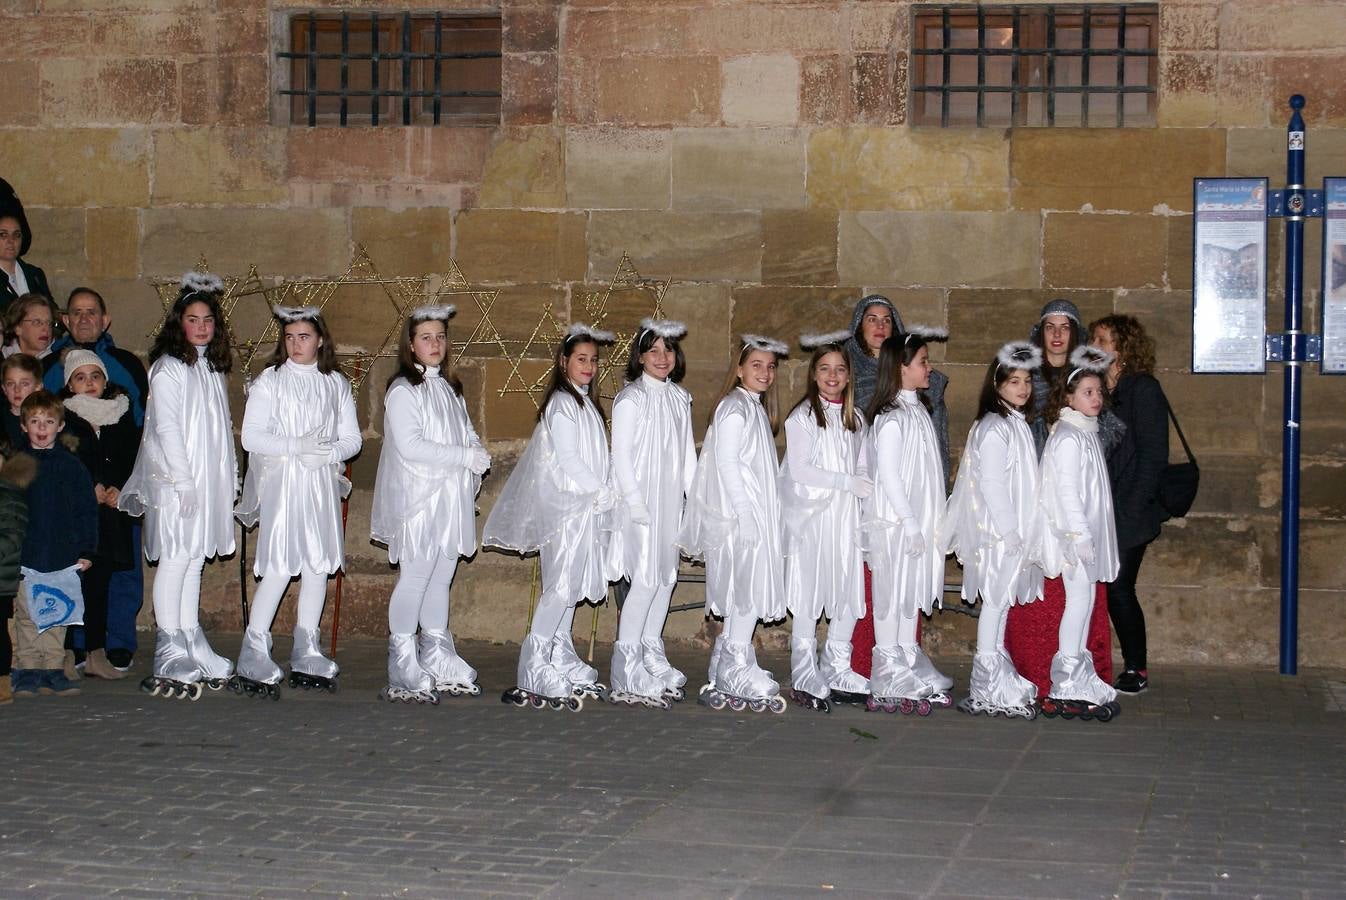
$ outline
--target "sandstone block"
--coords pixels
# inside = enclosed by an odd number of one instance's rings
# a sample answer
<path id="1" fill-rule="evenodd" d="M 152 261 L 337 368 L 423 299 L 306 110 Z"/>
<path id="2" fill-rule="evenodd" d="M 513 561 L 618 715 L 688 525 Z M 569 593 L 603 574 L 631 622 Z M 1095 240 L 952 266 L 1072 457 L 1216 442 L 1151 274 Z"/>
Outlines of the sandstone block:
<path id="1" fill-rule="evenodd" d="M 214 56 L 181 64 L 182 89 L 181 120 L 188 124 L 247 125 L 260 126 L 269 124 L 271 112 L 271 86 L 265 57 L 256 55 Z M 277 118 L 277 122 L 288 122 L 287 113 Z"/>
<path id="2" fill-rule="evenodd" d="M 1179 523 L 1166 524 L 1161 539 L 1155 541 L 1147 552 L 1143 572 L 1146 583 L 1165 585 L 1193 585 L 1234 588 L 1267 583 L 1262 561 L 1261 544 L 1276 543 L 1275 529 L 1263 520 L 1251 520 L 1193 516 Z"/>
<path id="3" fill-rule="evenodd" d="M 168 59 L 123 59 L 119 60 L 49 59 L 41 62 L 40 87 L 43 122 L 55 125 L 112 124 L 131 124 L 140 125 L 175 121 L 178 114 L 178 79 L 176 63 Z"/>
<path id="4" fill-rule="evenodd" d="M 1162 48 L 1167 51 L 1184 50 L 1215 50 L 1219 48 L 1220 26 L 1219 20 L 1220 10 L 1219 6 L 1165 4 L 1160 7 L 1160 31 Z"/>
<path id="5" fill-rule="evenodd" d="M 1346 544 L 1346 522 L 1319 519 L 1315 520 L 1300 520 L 1300 590 L 1340 590 L 1346 579 L 1346 555 L 1340 551 Z M 1281 558 L 1278 527 L 1262 543 L 1264 582 L 1268 587 L 1278 585 Z"/>
<path id="6" fill-rule="evenodd" d="M 521 383 L 531 385 L 548 372 L 552 363 L 547 360 L 526 360 L 519 364 L 517 373 L 512 371 L 513 364 L 505 360 L 486 360 L 483 364 L 483 377 L 485 401 L 485 428 L 482 437 L 493 441 L 509 439 L 526 439 L 531 435 L 536 423 L 537 405 L 529 394 L 513 392 Z M 512 391 L 501 395 L 501 389 Z"/>
<path id="7" fill-rule="evenodd" d="M 1224 5 L 1220 13 L 1219 47 L 1226 51 L 1253 51 L 1284 50 L 1299 51 L 1340 49 L 1346 42 L 1342 37 L 1340 11 L 1334 4 L 1294 4 L 1292 13 L 1287 14 L 1285 9 L 1251 0 L 1239 0 Z"/>
<path id="8" fill-rule="evenodd" d="M 226 56 L 265 55 L 269 53 L 271 36 L 268 12 L 265 4 L 254 4 L 231 9 L 217 5 L 219 12 L 214 21 L 215 52 Z"/>
<path id="9" fill-rule="evenodd" d="M 760 282 L 762 253 L 761 216 L 751 213 L 648 212 L 597 212 L 591 213 L 588 236 L 591 277 L 604 277 L 615 269 L 625 250 L 637 268 L 645 277 L 671 277 L 679 281 L 721 281 Z"/>
<path id="10" fill-rule="evenodd" d="M 844 283 L 882 283 L 912 286 L 978 285 L 1004 287 L 1036 287 L 1039 280 L 1039 216 L 1035 213 L 842 212 L 840 219 L 840 276 Z"/>
<path id="11" fill-rule="evenodd" d="M 1261 502 L 1262 482 L 1268 475 L 1268 464 L 1263 458 L 1205 454 L 1198 456 L 1201 469 L 1200 487 L 1189 518 L 1194 518 L 1206 514 L 1225 516 L 1265 514 L 1266 504 Z M 1193 433 L 1187 424 L 1187 411 L 1192 404 L 1181 395 L 1166 373 L 1161 373 L 1160 377 L 1169 400 L 1190 441 Z M 1170 428 L 1169 446 L 1171 462 L 1185 461 L 1181 444 Z M 1279 480 L 1279 465 L 1275 476 Z"/>
<path id="12" fill-rule="evenodd" d="M 37 125 L 40 115 L 40 92 L 28 89 L 11 89 L 0 93 L 0 120 L 10 125 L 23 126 Z M 38 61 L 33 60 L 8 60 L 0 62 L 0 83 L 11 85 L 34 85 L 38 83 L 39 75 Z"/>
<path id="13" fill-rule="evenodd" d="M 26 204 L 80 207 L 88 205 L 143 206 L 148 203 L 149 189 L 148 158 L 148 133 L 142 129 L 43 129 L 30 130 L 0 130 L 0 158 L 5 160 L 5 178 L 15 186 Z"/>
<path id="14" fill-rule="evenodd" d="M 720 62 L 718 58 L 705 56 L 673 56 L 669 57 L 622 57 L 604 60 L 597 70 L 597 85 L 593 116 L 596 121 L 632 125 L 685 125 L 700 126 L 713 124 L 720 119 Z"/>
<path id="15" fill-rule="evenodd" d="M 491 148 L 485 164 L 479 199 L 482 207 L 540 207 L 555 208 L 564 205 L 564 181 L 561 133 L 548 128 L 525 128 L 508 132 Z"/>
<path id="16" fill-rule="evenodd" d="M 1245 454 L 1254 456 L 1262 452 L 1262 444 L 1256 424 L 1263 421 L 1263 392 L 1260 380 L 1244 376 L 1190 375 L 1167 371 L 1163 376 L 1163 385 L 1195 453 L 1205 466 L 1204 454 Z"/>
<path id="17" fill-rule="evenodd" d="M 838 218 L 836 213 L 826 210 L 763 210 L 762 217 L 763 253 L 762 266 L 762 280 L 768 284 L 837 284 L 837 248 Z"/>
<path id="18" fill-rule="evenodd" d="M 857 127 L 813 130 L 808 144 L 808 191 L 810 205 L 846 210 L 868 209 L 953 210 L 1004 209 L 1008 196 L 1010 149 L 1004 133 L 993 130 L 902 129 Z"/>
<path id="19" fill-rule="evenodd" d="M 143 212 L 142 264 L 144 273 L 156 275 L 180 273 L 205 254 L 214 270 L 244 274 L 253 263 L 266 275 L 339 275 L 349 267 L 351 251 L 346 210 L 307 210 L 222 208 L 209 210 L 182 208 L 157 208 Z"/>
<path id="20" fill-rule="evenodd" d="M 851 289 L 851 313 L 861 297 L 873 294 L 885 296 L 894 304 L 904 327 L 909 328 L 918 325 L 945 327 L 949 324 L 947 314 L 948 298 L 946 289 L 910 288 L 900 286 L 871 284 Z M 934 342 L 930 345 L 930 357 L 933 362 L 944 362 L 950 360 L 947 343 Z M 850 325 L 850 314 L 846 319 L 834 327 L 839 329 Z"/>
<path id="21" fill-rule="evenodd" d="M 1268 61 L 1264 55 L 1219 54 L 1217 77 L 1219 104 L 1219 123 L 1234 130 L 1240 127 L 1263 128 L 1272 123 L 1269 116 L 1270 108 L 1266 95 Z"/>
<path id="22" fill-rule="evenodd" d="M 896 2 L 875 2 L 851 5 L 846 11 L 849 21 L 850 45 L 854 50 L 885 52 L 896 46 L 903 46 L 908 32 L 906 14 Z"/>
<path id="23" fill-rule="evenodd" d="M 216 34 L 211 17 L 187 11 L 170 10 L 157 12 L 99 11 L 92 19 L 92 52 L 98 56 L 120 57 L 149 55 L 171 57 L 205 54 L 212 51 Z"/>
<path id="24" fill-rule="evenodd" d="M 596 209 L 667 209 L 670 203 L 671 154 L 669 133 L 665 131 L 633 131 L 571 128 L 566 131 L 565 161 L 566 201 L 571 208 Z"/>
<path id="25" fill-rule="evenodd" d="M 1147 212 L 1160 203 L 1177 210 L 1191 210 L 1192 178 L 1222 174 L 1225 151 L 1225 131 L 1216 129 L 1050 129 L 1015 129 L 1010 148 L 1011 202 L 1015 208 L 1073 210 L 1090 203 L 1097 210 L 1125 210 Z"/>
<path id="26" fill-rule="evenodd" d="M 1341 478 L 1341 468 L 1339 460 L 1324 460 L 1304 462 L 1301 469 L 1301 510 L 1304 517 L 1341 520 L 1346 518 L 1346 479 Z"/>
<path id="27" fill-rule="evenodd" d="M 697 11 L 688 22 L 688 45 L 716 53 L 799 52 L 833 51 L 842 47 L 850 35 L 846 18 L 838 15 L 836 9 L 826 6 L 789 6 L 768 2 L 751 2 L 720 6 L 710 6 Z"/>
<path id="28" fill-rule="evenodd" d="M 1300 623 L 1298 651 L 1300 664 L 1307 666 L 1333 666 L 1340 658 L 1341 648 L 1346 642 L 1346 625 L 1339 614 L 1342 603 L 1346 601 L 1346 593 L 1339 590 L 1305 591 L 1300 593 L 1299 617 Z M 1268 634 L 1276 633 L 1269 630 Z"/>
<path id="29" fill-rule="evenodd" d="M 1193 243 L 1194 239 L 1192 218 L 1185 217 L 1170 218 L 1168 230 L 1168 248 L 1165 274 L 1166 282 L 1171 290 L 1190 291 L 1193 286 Z"/>
<path id="30" fill-rule="evenodd" d="M 406 129 L 390 127 L 309 128 L 285 128 L 288 174 L 291 179 L 310 180 L 399 180 L 405 178 L 408 170 Z"/>
<path id="31" fill-rule="evenodd" d="M 1238 128 L 1229 130 L 1226 162 L 1228 175 L 1232 177 L 1269 177 L 1273 185 L 1280 185 L 1284 177 L 1286 146 L 1286 132 L 1283 122 L 1280 127 L 1261 129 Z M 1321 186 L 1322 177 L 1338 175 L 1346 171 L 1346 130 L 1332 129 L 1317 129 L 1309 132 L 1306 139 L 1306 183 L 1312 186 Z M 1315 232 L 1320 230 L 1309 226 L 1305 232 Z"/>
<path id="32" fill-rule="evenodd" d="M 139 273 L 139 210 L 124 208 L 90 208 L 85 211 L 85 254 L 87 258 L 89 275 L 96 279 L 105 277 L 134 279 Z"/>
<path id="33" fill-rule="evenodd" d="M 518 7 L 512 6 L 503 10 L 503 27 L 502 42 L 506 51 L 515 53 L 534 52 L 555 52 L 558 48 L 558 42 L 560 10 L 558 6 Z"/>
<path id="34" fill-rule="evenodd" d="M 950 378 L 945 394 L 945 402 L 949 415 L 949 436 L 951 448 L 951 469 L 955 475 L 977 410 L 982 382 L 986 365 L 979 366 L 944 363 L 938 368 Z M 952 581 L 961 581 L 960 575 Z"/>
<path id="35" fill-rule="evenodd" d="M 724 122 L 731 125 L 793 125 L 799 121 L 800 91 L 800 62 L 794 55 L 779 54 L 732 58 L 724 61 L 722 67 L 721 109 Z"/>
<path id="36" fill-rule="evenodd" d="M 1026 340 L 1039 319 L 1042 307 L 1053 299 L 1062 298 L 1073 302 L 1080 309 L 1083 325 L 1113 311 L 1113 296 L 1112 291 L 968 289 L 952 289 L 948 297 L 948 323 L 950 338 L 947 348 L 947 358 L 953 362 L 986 365 L 1004 343 L 1013 340 Z"/>
<path id="37" fill-rule="evenodd" d="M 736 287 L 733 292 L 733 311 L 731 325 L 733 334 L 758 333 L 776 337 L 791 348 L 791 356 L 798 358 L 805 353 L 797 345 L 799 334 L 823 332 L 846 327 L 850 319 L 855 298 L 852 289 L 836 287 L 773 287 Z"/>
<path id="38" fill-rule="evenodd" d="M 1268 61 L 1270 82 L 1267 88 L 1270 114 L 1273 122 L 1287 122 L 1289 113 L 1287 101 L 1292 94 L 1301 93 L 1308 99 L 1302 114 L 1307 126 L 1339 128 L 1346 124 L 1346 89 L 1332 73 L 1341 71 L 1342 64 L 1346 64 L 1346 53 L 1339 52 L 1331 55 L 1275 57 Z M 1340 9 L 1334 11 L 1338 29 L 1341 28 Z M 1338 38 L 1338 44 L 1346 43 Z"/>
<path id="39" fill-rule="evenodd" d="M 411 176 L 416 179 L 437 182 L 479 182 L 494 134 L 494 128 L 430 127 L 407 128 Z"/>
<path id="40" fill-rule="evenodd" d="M 93 40 L 88 16 L 82 11 L 78 14 L 58 12 L 46 6 L 41 15 L 27 15 L 17 8 L 16 15 L 6 20 L 9 45 L 15 48 L 13 56 L 39 60 L 56 56 L 73 56 L 92 52 Z M 17 0 L 26 4 L 29 0 Z"/>
<path id="41" fill-rule="evenodd" d="M 24 191 L 19 195 L 26 202 L 25 211 L 34 238 L 28 258 L 43 268 L 50 280 L 57 277 L 63 284 L 86 277 L 89 269 L 85 253 L 85 230 L 84 211 L 76 208 L 37 208 L 32 205 L 31 191 Z M 56 284 L 51 284 L 55 300 L 63 306 L 66 298 L 60 295 Z"/>
<path id="42" fill-rule="evenodd" d="M 1168 252 L 1168 217 L 1152 215 L 1086 215 L 1056 213 L 1045 216 L 1043 256 L 1045 283 L 1052 288 L 1125 288 L 1162 287 Z"/>
<path id="43" fill-rule="evenodd" d="M 766 207 L 785 208 L 804 206 L 805 148 L 803 136 L 796 132 L 752 129 L 696 130 L 675 130 L 672 140 L 672 196 L 675 209 L 750 210 Z"/>
<path id="44" fill-rule="evenodd" d="M 114 0 L 105 4 L 99 4 L 103 11 L 121 10 L 132 11 L 165 11 L 170 12 L 193 8 L 205 10 L 210 4 L 207 0 Z M 43 0 L 42 5 L 44 12 L 70 11 L 83 13 L 89 11 L 89 4 L 83 0 Z"/>
<path id="45" fill-rule="evenodd" d="M 1155 344 L 1157 365 L 1162 370 L 1189 370 L 1191 363 L 1192 321 L 1191 296 L 1188 291 L 1159 291 L 1119 291 L 1115 301 L 1115 312 L 1134 316 L 1140 321 Z"/>
<path id="46" fill-rule="evenodd" d="M 506 126 L 549 125 L 556 119 L 558 83 L 557 57 L 555 53 L 529 53 L 525 54 L 505 54 L 503 61 L 503 82 L 501 108 L 501 120 Z"/>
<path id="47" fill-rule="evenodd" d="M 733 340 L 731 323 L 732 295 L 728 285 L 698 284 L 675 282 L 669 289 L 664 298 L 664 309 L 666 317 L 686 323 L 689 333 L 680 341 L 688 364 L 688 372 L 710 370 L 717 379 L 722 377 L 727 366 Z"/>
<path id="48" fill-rule="evenodd" d="M 817 125 L 842 123 L 849 120 L 850 99 L 848 61 L 840 55 L 807 56 L 801 60 L 800 93 L 800 122 Z"/>
<path id="49" fill-rule="evenodd" d="M 187 129 L 157 130 L 154 135 L 155 175 L 152 200 L 158 205 L 185 204 L 260 204 L 277 203 L 285 198 L 286 129 L 194 128 Z"/>
<path id="50" fill-rule="evenodd" d="M 860 53 L 854 57 L 851 73 L 851 100 L 856 119 L 860 122 L 881 125 L 896 125 L 905 121 L 905 78 L 899 86 L 895 60 L 887 53 Z"/>
<path id="51" fill-rule="evenodd" d="M 548 283 L 583 278 L 585 270 L 585 222 L 583 214 L 532 212 L 513 210 L 476 209 L 460 212 L 456 224 L 455 252 L 460 263 L 472 278 L 484 281 L 526 282 Z"/>
<path id="52" fill-rule="evenodd" d="M 380 208 L 356 208 L 351 211 L 351 228 L 353 242 L 364 245 L 382 275 L 411 276 L 440 271 L 445 268 L 451 252 L 452 211 L 444 208 L 427 208 L 396 211 Z"/>
<path id="53" fill-rule="evenodd" d="M 1346 378 L 1318 376 L 1315 365 L 1312 375 L 1305 376 L 1302 403 L 1303 422 L 1301 443 L 1303 456 L 1341 459 L 1346 445 Z M 1276 453 L 1280 452 L 1283 428 L 1282 407 L 1283 395 L 1279 366 L 1269 365 L 1268 372 L 1275 372 L 1275 378 L 1265 378 L 1266 402 L 1265 423 L 1271 431 L 1264 445 Z M 1284 330 L 1283 320 L 1276 325 L 1276 330 Z"/>
<path id="54" fill-rule="evenodd" d="M 1208 127 L 1219 123 L 1218 66 L 1218 54 L 1210 53 L 1172 53 L 1160 59 L 1160 88 L 1163 100 L 1158 106 L 1158 124 L 1162 127 Z"/>
<path id="55" fill-rule="evenodd" d="M 660 54 L 679 53 L 699 45 L 689 40 L 688 29 L 693 12 L 685 9 L 670 8 L 665 4 L 656 4 L 645 8 L 617 9 L 568 9 L 565 16 L 563 45 L 568 55 L 615 57 L 627 53 L 653 53 Z"/>
<path id="56" fill-rule="evenodd" d="M 526 284 L 488 291 L 477 286 L 472 270 L 463 272 L 478 290 L 471 295 L 457 294 L 439 296 L 440 302 L 451 302 L 457 306 L 457 314 L 450 322 L 450 336 L 454 357 L 479 363 L 484 360 L 504 358 L 506 354 L 547 360 L 552 354 L 555 329 L 544 317 L 547 303 L 551 303 L 552 317 L 555 322 L 568 322 L 568 299 L 564 288 L 553 285 Z"/>

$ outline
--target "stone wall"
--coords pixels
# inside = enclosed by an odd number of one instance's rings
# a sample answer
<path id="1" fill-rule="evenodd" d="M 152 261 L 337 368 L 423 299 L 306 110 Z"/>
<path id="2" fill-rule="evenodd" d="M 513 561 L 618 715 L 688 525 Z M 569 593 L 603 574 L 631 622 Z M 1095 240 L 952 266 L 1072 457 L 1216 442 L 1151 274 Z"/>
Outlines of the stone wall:
<path id="1" fill-rule="evenodd" d="M 1162 377 L 1203 465 L 1203 489 L 1191 517 L 1168 525 L 1143 569 L 1153 655 L 1157 661 L 1270 661 L 1276 658 L 1281 379 L 1190 375 L 1191 178 L 1259 174 L 1281 182 L 1287 95 L 1306 94 L 1310 182 L 1346 171 L 1346 33 L 1337 2 L 1162 1 L 1159 127 L 1121 130 L 943 130 L 906 125 L 910 1 L 589 0 L 504 2 L 504 120 L 499 128 L 298 129 L 273 112 L 274 51 L 288 5 L 260 0 L 0 0 L 7 51 L 0 68 L 0 161 L 28 205 L 37 240 L 30 258 L 47 269 L 57 293 L 91 282 L 112 299 L 118 341 L 141 349 L 160 309 L 148 280 L 180 272 L 205 254 L 214 270 L 242 275 L 254 264 L 266 278 L 339 274 L 362 243 L 385 274 L 441 272 L 452 255 L 474 284 L 500 290 L 497 323 L 517 337 L 550 298 L 564 314 L 577 293 L 609 278 L 624 251 L 646 277 L 673 277 L 666 312 L 690 322 L 689 367 L 701 425 L 726 367 L 733 333 L 749 329 L 783 336 L 844 325 L 854 298 L 867 291 L 887 292 L 909 321 L 947 323 L 953 335 L 940 363 L 950 376 L 954 443 L 967 432 L 982 367 L 997 344 L 1024 333 L 1047 298 L 1068 296 L 1091 317 L 1113 311 L 1139 314 L 1160 340 Z M 1301 661 L 1339 664 L 1346 643 L 1343 543 L 1346 539 L 1346 381 L 1306 377 Z M 375 371 L 360 396 L 367 448 L 356 463 L 343 626 L 380 634 L 391 577 L 384 556 L 364 540 L 380 420 Z M 455 591 L 455 629 L 464 636 L 515 641 L 522 632 L 531 565 L 488 552 L 463 565 Z M 508 367 L 485 355 L 462 366 L 475 419 L 501 460 L 482 498 L 485 511 L 530 424 L 527 401 L 498 394 Z M 236 563 L 213 566 L 204 613 L 212 627 L 238 628 Z M 429 0 L 318 0 L 302 8 L 449 8 Z M 967 619 L 944 614 L 931 632 L 948 648 L 967 650 Z M 1278 225 L 1273 224 L 1271 328 L 1282 323 Z M 699 635 L 700 615 L 675 614 L 670 635 Z M 1319 231 L 1310 224 L 1308 272 L 1317 273 Z M 1317 276 L 1311 274 L 1306 315 L 1317 322 Z M 788 395 L 800 390 L 797 362 L 783 373 Z"/>

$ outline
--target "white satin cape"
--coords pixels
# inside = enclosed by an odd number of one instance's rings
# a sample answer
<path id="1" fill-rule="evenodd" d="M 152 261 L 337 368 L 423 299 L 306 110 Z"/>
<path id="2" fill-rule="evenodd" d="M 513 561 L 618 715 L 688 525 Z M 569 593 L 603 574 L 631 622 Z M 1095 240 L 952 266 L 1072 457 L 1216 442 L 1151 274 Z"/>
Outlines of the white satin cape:
<path id="1" fill-rule="evenodd" d="M 289 359 L 278 368 L 266 367 L 249 386 L 242 428 L 242 443 L 250 459 L 235 517 L 248 529 L 260 522 L 254 558 L 254 574 L 260 577 L 270 574 L 298 575 L 303 570 L 333 575 L 344 563 L 344 533 L 341 521 L 341 499 L 349 494 L 351 485 L 342 472 L 342 463 L 358 453 L 362 443 L 349 381 L 338 372 L 322 374 L 315 364 L 301 365 Z M 295 439 L 319 439 L 332 444 L 332 457 L 326 465 L 310 470 L 291 449 Z"/>
<path id="2" fill-rule="evenodd" d="M 233 508 L 238 479 L 226 375 L 211 370 L 203 354 L 190 366 L 173 357 L 161 356 L 150 368 L 143 437 L 133 470 L 120 494 L 118 508 L 133 516 L 144 516 L 143 537 L 144 554 L 148 560 L 199 558 L 233 554 L 235 547 Z M 180 514 L 180 500 L 174 486 L 190 487 L 196 493 L 196 514 L 184 519 Z"/>
<path id="3" fill-rule="evenodd" d="M 1067 564 L 1066 551 L 1078 539 L 1086 536 L 1092 541 L 1095 559 L 1092 564 L 1080 564 L 1092 582 L 1112 582 L 1119 571 L 1119 557 L 1110 484 L 1106 464 L 1096 430 L 1087 430 L 1091 420 L 1067 407 L 1050 433 L 1041 461 L 1041 486 L 1030 545 L 1030 557 L 1041 566 L 1046 577 L 1059 577 Z"/>
<path id="4" fill-rule="evenodd" d="M 1021 413 L 1012 409 L 1005 417 L 990 413 L 975 422 L 969 434 L 940 533 L 941 550 L 955 553 L 963 567 L 962 598 L 972 603 L 980 596 L 984 602 L 1001 608 L 1015 602 L 1029 603 L 1042 597 L 1043 572 L 1027 558 L 1028 541 L 1031 536 L 1039 486 L 1039 471 L 1032 433 Z M 1018 534 L 1020 547 L 1014 554 L 1007 554 L 1001 539 L 1009 532 Z"/>
<path id="5" fill-rule="evenodd" d="M 863 451 L 867 429 L 857 410 L 858 429 L 853 432 L 844 429 L 841 404 L 822 402 L 826 427 L 819 428 L 809 403 L 799 403 L 786 419 L 787 453 L 780 470 L 780 490 L 784 537 L 786 603 L 793 616 L 815 622 L 824 611 L 830 619 L 846 611 L 858 618 L 865 614 L 863 559 L 859 529 L 861 502 L 848 488 L 805 484 L 800 473 L 791 471 L 790 456 L 799 454 L 808 465 L 827 473 L 845 476 L 867 475 Z"/>

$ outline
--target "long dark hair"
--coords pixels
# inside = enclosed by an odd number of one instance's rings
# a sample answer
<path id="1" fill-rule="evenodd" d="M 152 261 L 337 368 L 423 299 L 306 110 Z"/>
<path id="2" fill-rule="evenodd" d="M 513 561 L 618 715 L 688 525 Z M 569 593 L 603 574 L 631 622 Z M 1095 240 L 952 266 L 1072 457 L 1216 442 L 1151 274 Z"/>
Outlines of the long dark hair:
<path id="1" fill-rule="evenodd" d="M 927 347 L 926 339 L 917 334 L 899 334 L 887 338 L 881 345 L 874 392 L 866 416 L 871 423 L 885 412 L 895 407 L 898 394 L 902 390 L 901 370 L 903 366 L 909 366 L 920 349 Z M 921 402 L 929 412 L 931 406 L 925 395 L 920 395 Z"/>
<path id="2" fill-rule="evenodd" d="M 831 353 L 841 354 L 847 368 L 848 376 L 842 399 L 842 425 L 847 431 L 855 432 L 859 426 L 854 400 L 854 387 L 851 378 L 851 359 L 844 346 L 839 343 L 825 343 L 814 348 L 808 369 L 808 380 L 804 394 L 795 408 L 807 404 L 812 412 L 816 425 L 820 428 L 826 428 L 826 420 L 820 392 L 816 380 L 817 368 L 823 357 Z"/>
<path id="3" fill-rule="evenodd" d="M 197 302 L 206 304 L 215 322 L 214 334 L 204 356 L 212 371 L 219 373 L 229 373 L 232 367 L 231 337 L 228 325 L 221 311 L 218 295 L 213 292 L 183 287 L 168 314 L 148 354 L 151 363 L 163 356 L 171 357 L 189 366 L 194 366 L 199 358 L 196 349 L 188 340 L 182 325 L 182 319 L 188 307 Z"/>
<path id="4" fill-rule="evenodd" d="M 586 332 L 564 337 L 558 345 L 553 360 L 553 365 L 550 379 L 539 406 L 536 421 L 541 421 L 549 404 L 556 395 L 563 392 L 570 395 L 582 408 L 586 402 L 591 403 L 605 424 L 607 420 L 601 405 L 598 401 L 595 383 L 591 383 L 587 397 L 573 386 L 566 374 L 566 363 L 570 356 L 581 346 L 586 344 L 591 345 L 598 351 L 599 345 L 592 335 Z"/>
<path id="5" fill-rule="evenodd" d="M 668 377 L 669 382 L 679 383 L 685 375 L 685 357 L 678 337 L 662 336 L 650 329 L 642 329 L 637 338 L 632 341 L 631 350 L 625 372 L 625 379 L 629 382 L 637 380 L 643 372 L 643 366 L 640 357 L 651 349 L 656 341 L 662 340 L 666 349 L 675 354 L 675 364 Z"/>
<path id="6" fill-rule="evenodd" d="M 278 370 L 289 357 L 285 342 L 285 333 L 287 328 L 299 324 L 307 324 L 311 326 L 320 342 L 315 361 L 319 372 L 325 375 L 337 370 L 337 363 L 333 340 L 324 318 L 320 314 L 310 317 L 290 320 L 278 319 L 278 332 L 277 343 L 271 359 L 267 365 Z"/>
<path id="7" fill-rule="evenodd" d="M 997 358 L 992 360 L 988 367 L 979 397 L 978 408 L 974 421 L 979 421 L 987 415 L 994 414 L 1005 418 L 1012 407 L 999 395 L 999 389 L 1015 371 L 1022 371 L 1029 375 L 1031 384 L 1031 370 L 1004 366 Z M 1025 417 L 1027 421 L 1033 421 L 1036 416 L 1031 392 L 1026 405 L 1017 408 Z"/>
<path id="8" fill-rule="evenodd" d="M 425 366 L 416 360 L 412 345 L 412 341 L 416 327 L 427 322 L 440 322 L 445 326 L 446 342 L 446 353 L 440 367 L 441 375 L 460 397 L 463 392 L 461 380 L 449 368 L 447 337 L 447 320 L 433 317 L 414 318 L 409 314 L 400 333 L 398 348 L 398 368 L 389 378 L 385 386 L 385 392 L 398 378 L 404 378 L 412 387 L 421 384 L 425 379 L 424 372 Z"/>

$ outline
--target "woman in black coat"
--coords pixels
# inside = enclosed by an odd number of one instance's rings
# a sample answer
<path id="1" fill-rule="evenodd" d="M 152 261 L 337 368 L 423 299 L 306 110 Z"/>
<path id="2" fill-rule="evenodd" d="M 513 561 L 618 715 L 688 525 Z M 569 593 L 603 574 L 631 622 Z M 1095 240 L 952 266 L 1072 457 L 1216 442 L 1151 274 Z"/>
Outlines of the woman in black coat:
<path id="1" fill-rule="evenodd" d="M 1107 376 L 1112 411 L 1126 427 L 1120 439 L 1107 453 L 1120 557 L 1120 572 L 1107 588 L 1109 612 L 1121 646 L 1124 667 L 1114 686 L 1119 692 L 1141 694 L 1148 686 L 1145 620 L 1136 592 L 1136 581 L 1148 544 L 1158 536 L 1167 515 L 1158 501 L 1159 487 L 1168 459 L 1168 403 L 1159 381 L 1154 377 L 1155 359 L 1154 345 L 1137 318 L 1125 315 L 1110 315 L 1089 324 L 1090 344 L 1116 354 Z"/>
<path id="2" fill-rule="evenodd" d="M 40 268 L 22 259 L 32 245 L 32 236 L 23 206 L 10 184 L 0 178 L 0 316 L 4 313 L 10 304 L 24 294 L 31 293 L 51 297 L 51 292 L 44 271 Z"/>

